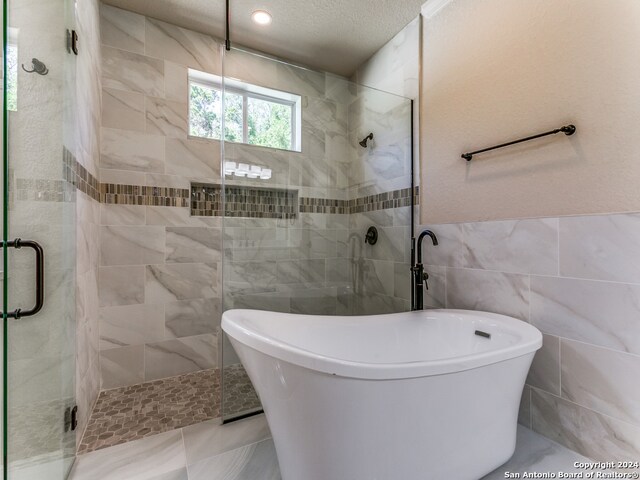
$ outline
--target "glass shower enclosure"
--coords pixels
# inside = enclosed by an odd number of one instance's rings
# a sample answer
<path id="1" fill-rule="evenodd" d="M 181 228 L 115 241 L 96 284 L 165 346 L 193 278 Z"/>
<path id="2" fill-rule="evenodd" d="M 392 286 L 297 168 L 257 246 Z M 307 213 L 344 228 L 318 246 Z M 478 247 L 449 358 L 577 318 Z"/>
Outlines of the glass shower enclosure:
<path id="1" fill-rule="evenodd" d="M 350 82 L 344 78 L 307 69 L 234 48 L 223 56 L 224 130 L 222 173 L 223 192 L 215 209 L 223 210 L 223 307 L 255 309 L 289 313 L 325 315 L 369 315 L 410 310 L 410 268 L 412 183 L 411 178 L 412 155 L 411 100 Z M 225 422 L 261 411 L 259 400 L 230 343 L 223 334 L 222 357 L 222 417 Z M 376 244 L 365 243 L 365 234 L 372 225 L 378 231 Z"/>
<path id="2" fill-rule="evenodd" d="M 61 480 L 67 476 L 75 455 L 75 433 L 71 427 L 75 390 L 75 189 L 69 174 L 73 159 L 75 56 L 67 50 L 67 30 L 74 30 L 74 4 L 69 0 L 4 0 L 3 5 L 3 61 L 2 76 L 3 88 L 2 251 L 2 371 L 3 377 L 2 414 L 2 468 L 5 479 Z"/>

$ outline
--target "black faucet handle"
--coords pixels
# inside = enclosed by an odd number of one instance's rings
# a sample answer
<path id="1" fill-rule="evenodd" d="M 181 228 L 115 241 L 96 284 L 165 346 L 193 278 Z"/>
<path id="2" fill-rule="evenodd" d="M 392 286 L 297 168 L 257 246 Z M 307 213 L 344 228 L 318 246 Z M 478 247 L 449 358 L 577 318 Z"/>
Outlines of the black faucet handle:
<path id="1" fill-rule="evenodd" d="M 428 282 L 429 276 L 427 272 L 423 272 L 423 280 L 425 289 L 427 290 L 429 289 L 428 284 Z"/>

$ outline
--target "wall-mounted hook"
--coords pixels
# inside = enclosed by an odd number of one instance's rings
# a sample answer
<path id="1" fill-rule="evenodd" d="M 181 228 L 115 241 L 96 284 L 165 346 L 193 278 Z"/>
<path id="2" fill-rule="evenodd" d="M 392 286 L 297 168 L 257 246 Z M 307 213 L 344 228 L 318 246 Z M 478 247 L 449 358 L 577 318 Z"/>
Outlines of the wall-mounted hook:
<path id="1" fill-rule="evenodd" d="M 25 64 L 22 64 L 22 68 L 25 72 L 30 73 L 34 73 L 34 72 L 40 75 L 46 75 L 50 72 L 49 71 L 47 67 L 44 63 L 40 61 L 36 58 L 32 58 L 32 68 L 31 70 L 27 70 L 24 65 Z"/>

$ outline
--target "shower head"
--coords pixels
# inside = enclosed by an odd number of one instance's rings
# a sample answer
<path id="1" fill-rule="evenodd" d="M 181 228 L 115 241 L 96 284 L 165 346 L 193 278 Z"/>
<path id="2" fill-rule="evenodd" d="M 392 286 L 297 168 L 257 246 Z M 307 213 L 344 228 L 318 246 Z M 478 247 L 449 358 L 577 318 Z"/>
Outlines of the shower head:
<path id="1" fill-rule="evenodd" d="M 362 147 L 366 148 L 368 140 L 372 140 L 373 138 L 373 133 L 371 133 L 367 136 L 361 141 L 359 143 Z"/>

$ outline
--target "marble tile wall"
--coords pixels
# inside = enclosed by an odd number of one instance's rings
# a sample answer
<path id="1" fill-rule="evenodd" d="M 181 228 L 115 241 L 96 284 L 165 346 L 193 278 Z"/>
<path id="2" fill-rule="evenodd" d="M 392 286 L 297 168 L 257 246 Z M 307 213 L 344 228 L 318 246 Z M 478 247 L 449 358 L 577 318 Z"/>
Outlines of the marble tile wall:
<path id="1" fill-rule="evenodd" d="M 475 223 L 429 225 L 439 238 L 440 246 L 426 245 L 423 250 L 431 284 L 424 301 L 431 307 L 464 308 L 490 311 L 510 315 L 533 324 L 544 333 L 544 344 L 535 357 L 523 396 L 520 415 L 521 423 L 594 460 L 637 460 L 640 456 L 640 390 L 637 379 L 640 375 L 640 287 L 635 265 L 640 257 L 640 214 L 606 215 L 512 220 Z"/>
<path id="2" fill-rule="evenodd" d="M 407 307 L 406 293 L 388 281 L 408 258 L 408 207 L 390 208 L 406 204 L 406 198 L 385 197 L 386 192 L 408 189 L 409 121 L 408 101 L 356 86 L 345 79 L 234 50 L 225 54 L 225 74 L 248 82 L 302 95 L 302 153 L 229 143 L 224 144 L 225 160 L 254 164 L 273 170 L 270 180 L 224 179 L 228 186 L 294 189 L 300 199 L 308 199 L 294 219 L 224 218 L 203 216 L 191 216 L 188 208 L 138 205 L 101 204 L 100 251 L 100 350 L 103 388 L 110 388 L 217 366 L 216 348 L 224 282 L 224 308 L 247 307 L 306 313 L 357 313 L 364 307 L 386 311 Z M 209 37 L 103 4 L 101 11 L 103 71 L 100 182 L 112 184 L 189 189 L 192 183 L 220 185 L 221 148 L 218 141 L 189 137 L 187 127 L 188 67 L 219 75 L 221 66 L 219 42 Z M 381 219 L 381 241 L 370 251 L 349 250 L 350 240 L 361 250 L 367 225 L 377 214 Z M 322 202 L 329 199 L 359 211 L 370 208 L 359 203 L 367 196 L 383 210 L 340 215 L 327 212 Z M 366 150 L 356 144 L 362 130 L 375 127 L 378 139 Z M 357 291 L 369 297 L 356 304 Z"/>
<path id="3" fill-rule="evenodd" d="M 83 43 L 76 60 L 76 81 L 75 126 L 69 133 L 74 136 L 73 141 L 76 165 L 67 164 L 66 168 L 76 173 L 75 184 L 77 189 L 76 206 L 76 400 L 78 407 L 78 427 L 76 431 L 77 445 L 85 429 L 92 409 L 97 399 L 100 389 L 98 280 L 99 258 L 99 197 L 96 190 L 99 167 L 101 112 L 101 67 L 99 15 L 100 2 L 96 0 L 78 0 L 76 4 L 76 28 Z"/>
<path id="4" fill-rule="evenodd" d="M 350 198 L 411 187 L 411 116 L 409 99 L 419 100 L 420 32 L 420 17 L 417 17 L 366 62 L 357 69 L 351 80 L 360 85 L 358 99 L 350 105 L 349 129 L 354 145 L 371 131 L 375 136 L 368 149 L 356 148 L 350 179 Z M 353 313 L 376 313 L 402 311 L 410 309 L 410 273 L 408 268 L 410 257 L 409 244 L 411 219 L 409 203 L 399 208 L 377 212 L 352 213 L 350 220 L 350 238 L 358 237 L 371 225 L 376 225 L 380 234 L 379 244 L 373 247 L 355 242 L 350 246 L 356 256 L 352 258 L 355 281 L 341 298 L 353 298 L 348 304 Z M 414 178 L 418 178 L 419 158 L 418 109 L 414 107 Z"/>
<path id="5" fill-rule="evenodd" d="M 100 207 L 99 251 L 99 288 L 101 384 L 104 390 L 218 367 L 218 339 L 221 303 L 221 218 L 191 217 L 188 198 L 192 181 L 220 183 L 220 142 L 188 138 L 188 67 L 220 74 L 219 43 L 209 37 L 103 4 L 101 8 L 102 54 L 102 124 L 99 168 L 104 200 Z"/>

